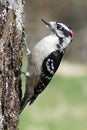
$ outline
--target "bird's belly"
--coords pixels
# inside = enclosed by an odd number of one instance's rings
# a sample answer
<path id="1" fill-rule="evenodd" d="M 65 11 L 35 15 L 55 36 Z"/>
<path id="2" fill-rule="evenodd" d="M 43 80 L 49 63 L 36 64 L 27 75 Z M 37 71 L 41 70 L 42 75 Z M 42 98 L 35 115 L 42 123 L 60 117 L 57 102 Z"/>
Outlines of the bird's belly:
<path id="1" fill-rule="evenodd" d="M 38 43 L 36 45 L 33 49 L 32 52 L 32 56 L 35 66 L 36 64 L 36 68 L 39 74 L 40 72 L 41 74 L 41 67 L 45 58 L 49 56 L 47 55 L 49 55 L 57 49 L 56 45 L 53 43 L 56 42 L 57 44 L 58 40 L 56 37 L 54 37 L 49 36 L 45 38 Z"/>

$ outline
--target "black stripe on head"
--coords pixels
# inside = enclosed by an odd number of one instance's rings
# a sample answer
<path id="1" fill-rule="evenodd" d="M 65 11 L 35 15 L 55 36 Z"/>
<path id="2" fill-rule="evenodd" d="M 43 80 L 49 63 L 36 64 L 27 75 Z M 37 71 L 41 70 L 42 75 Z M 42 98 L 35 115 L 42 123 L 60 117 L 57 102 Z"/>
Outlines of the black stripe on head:
<path id="1" fill-rule="evenodd" d="M 69 31 L 64 28 L 63 27 L 61 31 L 63 32 L 63 33 L 65 37 L 69 37 L 70 35 Z"/>
<path id="2" fill-rule="evenodd" d="M 57 25 L 57 29 L 61 31 L 65 37 L 69 37 L 70 35 L 70 33 L 68 29 L 69 29 L 68 26 L 65 25 L 61 23 L 56 23 Z"/>

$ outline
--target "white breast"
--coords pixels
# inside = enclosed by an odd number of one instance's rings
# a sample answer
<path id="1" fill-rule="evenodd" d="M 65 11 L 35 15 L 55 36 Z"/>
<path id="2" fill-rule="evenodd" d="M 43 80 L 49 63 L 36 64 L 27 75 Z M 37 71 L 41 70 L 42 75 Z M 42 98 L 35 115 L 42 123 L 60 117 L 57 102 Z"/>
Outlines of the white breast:
<path id="1" fill-rule="evenodd" d="M 45 57 L 46 57 L 51 53 L 56 50 L 56 45 L 59 41 L 58 37 L 57 36 L 52 34 L 53 35 L 50 35 L 44 38 L 39 42 L 38 42 L 34 48 L 33 47 L 32 54 L 32 59 L 35 65 L 37 71 L 40 75 L 42 63 Z"/>

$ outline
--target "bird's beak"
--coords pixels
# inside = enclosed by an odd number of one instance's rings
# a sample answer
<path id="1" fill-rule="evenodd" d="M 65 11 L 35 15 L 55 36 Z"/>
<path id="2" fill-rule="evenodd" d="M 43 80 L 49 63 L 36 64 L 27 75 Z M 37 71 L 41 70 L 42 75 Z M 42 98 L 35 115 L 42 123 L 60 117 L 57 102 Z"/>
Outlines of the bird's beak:
<path id="1" fill-rule="evenodd" d="M 55 32 L 54 23 L 56 22 L 48 22 L 43 19 L 41 19 L 46 25 L 46 26 L 50 28 L 53 33 L 54 33 L 59 37 L 56 31 Z"/>
<path id="2" fill-rule="evenodd" d="M 41 19 L 43 23 L 44 22 L 47 26 L 47 27 L 51 27 L 51 24 L 43 19 Z"/>

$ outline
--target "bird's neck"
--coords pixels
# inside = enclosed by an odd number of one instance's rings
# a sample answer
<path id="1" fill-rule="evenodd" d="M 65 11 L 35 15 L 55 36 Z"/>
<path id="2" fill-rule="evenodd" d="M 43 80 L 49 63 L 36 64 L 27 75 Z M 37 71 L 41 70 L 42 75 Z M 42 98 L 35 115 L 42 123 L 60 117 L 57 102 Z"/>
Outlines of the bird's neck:
<path id="1" fill-rule="evenodd" d="M 49 35 L 48 38 L 51 42 L 55 43 L 56 47 L 56 51 L 57 50 L 64 53 L 66 49 L 67 46 L 65 45 L 67 45 L 64 39 L 65 38 L 58 37 L 55 33 L 54 35 L 53 33 Z"/>
<path id="2" fill-rule="evenodd" d="M 51 42 L 55 43 L 56 45 L 59 41 L 59 37 L 56 36 L 56 34 L 52 33 L 46 37 L 48 41 L 49 40 Z"/>

